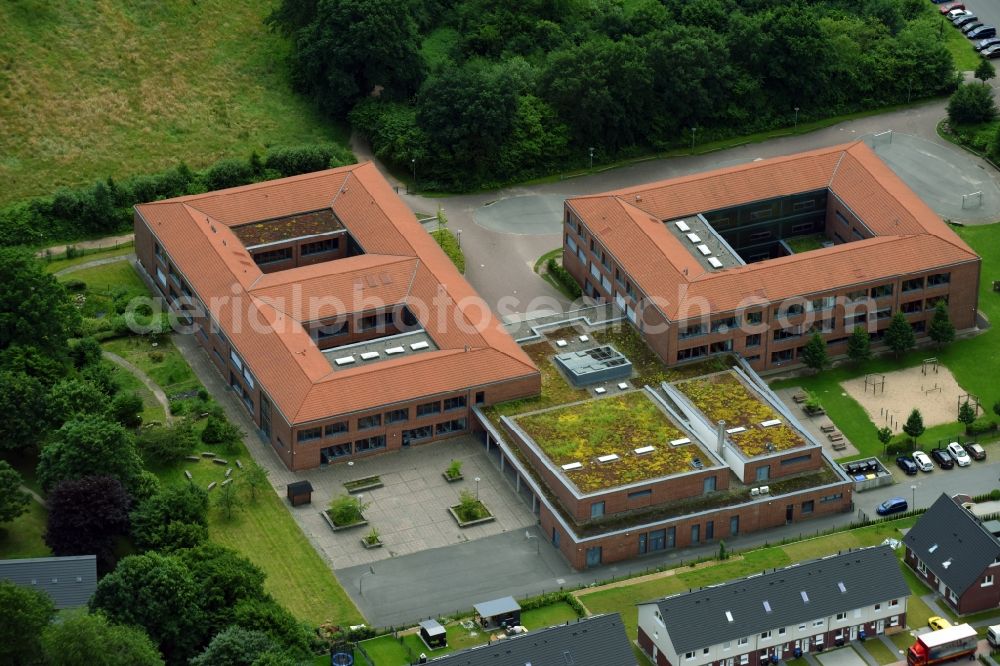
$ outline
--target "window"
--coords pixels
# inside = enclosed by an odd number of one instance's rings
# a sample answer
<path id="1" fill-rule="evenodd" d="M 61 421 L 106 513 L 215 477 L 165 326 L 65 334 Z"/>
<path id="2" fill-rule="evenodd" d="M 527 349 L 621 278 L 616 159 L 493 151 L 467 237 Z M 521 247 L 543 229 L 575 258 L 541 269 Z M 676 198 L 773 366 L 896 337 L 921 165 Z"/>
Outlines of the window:
<path id="1" fill-rule="evenodd" d="M 958 602 L 958 598 L 955 592 L 950 590 L 949 589 L 948 594 L 949 598 L 952 603 L 956 603 Z"/>
<path id="2" fill-rule="evenodd" d="M 762 338 L 761 334 L 755 334 L 745 337 L 745 348 L 751 348 L 760 346 Z"/>
<path id="3" fill-rule="evenodd" d="M 760 638 L 763 639 L 767 639 L 771 637 L 771 631 L 765 631 L 760 634 Z"/>
<path id="4" fill-rule="evenodd" d="M 348 326 L 347 322 L 342 322 L 321 326 L 315 329 L 316 336 L 317 340 L 321 340 L 332 337 L 344 335 L 348 333 Z"/>
<path id="5" fill-rule="evenodd" d="M 804 211 L 811 210 L 815 208 L 816 202 L 813 198 L 809 200 L 799 201 L 792 203 L 792 212 L 800 212 Z"/>
<path id="6" fill-rule="evenodd" d="M 833 494 L 821 497 L 820 502 L 822 503 L 826 503 L 834 501 L 838 501 L 842 499 L 843 495 L 842 493 Z"/>
<path id="7" fill-rule="evenodd" d="M 836 620 L 841 621 L 841 620 L 845 620 L 847 615 L 846 612 L 836 613 Z"/>
<path id="8" fill-rule="evenodd" d="M 695 657 L 695 652 L 691 651 L 693 652 L 689 652 L 685 653 L 685 660 L 693 660 Z"/>
<path id="9" fill-rule="evenodd" d="M 360 430 L 368 429 L 380 426 L 382 422 L 381 414 L 377 414 L 359 418 L 357 429 Z"/>
<path id="10" fill-rule="evenodd" d="M 603 517 L 605 514 L 605 503 L 606 502 L 602 501 L 591 503 L 591 518 L 593 519 Z"/>
<path id="11" fill-rule="evenodd" d="M 810 500 L 802 502 L 801 507 L 801 512 L 804 514 L 808 514 L 813 512 L 814 508 L 814 500 Z"/>
<path id="12" fill-rule="evenodd" d="M 456 397 L 450 398 L 444 400 L 444 407 L 443 407 L 445 411 L 462 408 L 466 406 L 467 402 L 465 396 L 460 396 Z"/>
<path id="13" fill-rule="evenodd" d="M 981 588 L 982 587 L 992 586 L 994 582 L 994 576 L 991 574 L 985 576 L 981 584 Z"/>
<path id="14" fill-rule="evenodd" d="M 650 498 L 652 494 L 652 489 L 644 489 L 646 490 L 636 491 L 628 493 L 628 500 L 630 501 Z"/>
<path id="15" fill-rule="evenodd" d="M 899 616 L 891 616 L 889 625 L 894 627 L 899 625 Z"/>
<path id="16" fill-rule="evenodd" d="M 710 649 L 709 647 L 705 647 L 704 649 L 703 647 L 702 654 L 704 655 L 708 655 L 710 651 Z"/>
<path id="17" fill-rule="evenodd" d="M 793 225 L 791 229 L 791 234 L 805 234 L 811 232 L 813 228 L 813 223 L 804 223 Z"/>
<path id="18" fill-rule="evenodd" d="M 715 476 L 710 476 L 703 479 L 703 493 L 707 494 L 716 490 L 716 486 L 717 482 Z"/>
<path id="19" fill-rule="evenodd" d="M 798 464 L 805 462 L 811 461 L 811 453 L 802 455 L 786 458 L 780 461 L 780 465 L 784 466 Z"/>
<path id="20" fill-rule="evenodd" d="M 749 637 L 742 637 L 738 639 L 738 646 L 743 646 L 747 645 L 749 641 Z"/>
<path id="21" fill-rule="evenodd" d="M 481 405 L 485 403 L 485 391 L 477 391 L 475 395 L 475 405 Z"/>
<path id="22" fill-rule="evenodd" d="M 917 571 L 923 575 L 926 575 L 927 571 L 925 563 L 921 560 L 918 559 L 917 564 Z"/>
<path id="23" fill-rule="evenodd" d="M 299 430 L 297 434 L 297 441 L 300 443 L 316 440 L 322 438 L 322 428 L 317 427 Z"/>
<path id="24" fill-rule="evenodd" d="M 938 274 L 934 274 L 927 276 L 927 286 L 930 287 L 942 285 L 950 283 L 950 273 L 940 273 Z"/>
<path id="25" fill-rule="evenodd" d="M 723 643 L 723 650 L 727 650 L 731 649 L 732 643 L 731 641 L 727 641 Z"/>
<path id="26" fill-rule="evenodd" d="M 801 333 L 800 327 L 796 326 L 792 327 L 784 328 L 774 330 L 773 335 L 773 340 L 778 341 L 800 337 Z"/>
<path id="27" fill-rule="evenodd" d="M 358 323 L 358 331 L 365 331 L 373 329 L 377 327 L 378 323 L 378 315 L 368 315 L 361 318 Z"/>
<path id="28" fill-rule="evenodd" d="M 416 417 L 421 417 L 430 415 L 440 413 L 441 409 L 441 402 L 431 402 L 418 405 L 416 408 Z"/>
<path id="29" fill-rule="evenodd" d="M 403 446 L 408 446 L 411 442 L 426 439 L 433 436 L 433 427 L 429 425 L 402 431 L 402 442 Z"/>
<path id="30" fill-rule="evenodd" d="M 723 319 L 718 320 L 711 322 L 711 332 L 714 333 L 720 332 L 725 333 L 732 329 L 737 327 L 737 321 L 735 317 L 728 317 Z"/>
<path id="31" fill-rule="evenodd" d="M 894 599 L 889 602 L 889 606 L 892 607 L 896 607 L 900 604 L 898 599 Z"/>
<path id="32" fill-rule="evenodd" d="M 745 319 L 748 324 L 758 324 L 762 323 L 763 311 L 758 311 L 756 312 L 747 312 L 745 315 Z"/>
<path id="33" fill-rule="evenodd" d="M 704 345 L 699 346 L 686 349 L 678 350 L 677 355 L 677 361 L 696 358 L 707 355 L 708 351 L 708 347 Z"/>
<path id="34" fill-rule="evenodd" d="M 757 467 L 755 473 L 755 477 L 756 481 L 765 481 L 769 479 L 770 465 L 762 465 Z"/>
<path id="35" fill-rule="evenodd" d="M 409 419 L 409 408 L 402 408 L 389 411 L 386 416 L 385 420 L 387 424 L 404 422 Z"/>
<path id="36" fill-rule="evenodd" d="M 690 325 L 685 328 L 680 330 L 678 337 L 682 339 L 699 336 L 705 334 L 704 326 L 700 323 L 695 325 Z"/>
<path id="37" fill-rule="evenodd" d="M 876 320 L 882 320 L 890 318 L 892 315 L 892 310 L 891 306 L 881 308 L 877 309 L 874 314 Z"/>
<path id="38" fill-rule="evenodd" d="M 158 242 L 154 242 L 154 253 L 156 257 L 162 260 L 164 256 L 162 248 Z"/>
<path id="39" fill-rule="evenodd" d="M 339 239 L 335 238 L 330 238 L 322 240 L 308 243 L 303 243 L 300 248 L 300 255 L 305 256 L 333 251 L 339 248 Z"/>
<path id="40" fill-rule="evenodd" d="M 453 432 L 461 431 L 466 429 L 466 418 L 461 418 L 459 419 L 455 419 L 436 424 L 436 434 L 445 434 Z"/>
<path id="41" fill-rule="evenodd" d="M 700 542 L 700 525 L 696 524 L 691 526 L 691 544 L 696 544 Z"/>
<path id="42" fill-rule="evenodd" d="M 850 226 L 850 224 L 846 217 L 839 211 L 835 211 L 835 217 L 845 226 Z"/>
<path id="43" fill-rule="evenodd" d="M 819 627 L 823 626 L 825 620 L 819 619 L 813 621 L 813 623 L 812 623 L 814 627 Z"/>
<path id="44" fill-rule="evenodd" d="M 778 629 L 778 635 L 780 636 L 785 635 L 786 631 L 787 630 L 783 627 Z"/>
<path id="45" fill-rule="evenodd" d="M 739 532 L 739 515 L 735 515 L 730 518 L 730 527 L 729 531 L 731 536 L 738 536 Z"/>
<path id="46" fill-rule="evenodd" d="M 709 347 L 710 353 L 718 353 L 732 351 L 733 347 L 733 339 L 727 339 L 727 340 L 716 342 L 711 343 Z"/>
<path id="47" fill-rule="evenodd" d="M 908 292 L 912 291 L 921 290 L 924 288 L 924 278 L 914 278 L 916 279 L 905 280 L 902 284 L 902 292 Z"/>
<path id="48" fill-rule="evenodd" d="M 876 603 L 874 606 L 874 610 L 878 612 L 881 608 L 881 603 Z"/>
<path id="49" fill-rule="evenodd" d="M 904 314 L 918 313 L 922 311 L 922 301 L 918 300 L 913 302 L 901 303 L 900 308 L 901 312 L 906 313 Z"/>
<path id="50" fill-rule="evenodd" d="M 847 303 L 865 302 L 868 297 L 868 292 L 865 290 L 859 290 L 850 292 L 845 295 L 845 299 Z"/>
<path id="51" fill-rule="evenodd" d="M 330 459 L 334 459 L 349 456 L 352 454 L 352 447 L 350 443 L 345 443 L 327 447 L 321 449 L 321 461 L 326 462 Z"/>
<path id="52" fill-rule="evenodd" d="M 291 247 L 255 253 L 253 256 L 254 262 L 260 265 L 290 260 L 293 255 Z"/>
<path id="53" fill-rule="evenodd" d="M 354 446 L 356 454 L 357 453 L 385 448 L 386 444 L 385 435 L 379 435 L 355 441 Z"/>
<path id="54" fill-rule="evenodd" d="M 566 246 L 569 248 L 570 254 L 575 254 L 578 248 L 577 243 L 571 236 L 567 235 L 566 238 Z"/>
<path id="55" fill-rule="evenodd" d="M 334 436 L 348 431 L 348 422 L 345 421 L 335 423 L 325 426 L 325 435 L 328 437 Z"/>
<path id="56" fill-rule="evenodd" d="M 833 308 L 836 302 L 836 297 L 832 296 L 828 296 L 812 300 L 809 305 L 811 310 L 818 311 Z"/>
<path id="57" fill-rule="evenodd" d="M 162 270 L 157 266 L 156 273 L 157 279 L 162 286 L 167 286 L 167 281 L 166 276 Z"/>
<path id="58" fill-rule="evenodd" d="M 746 654 L 744 654 L 740 656 L 740 666 L 746 666 L 749 662 L 749 656 Z"/>
<path id="59" fill-rule="evenodd" d="M 750 213 L 750 219 L 756 221 L 770 218 L 773 214 L 773 210 L 771 207 L 759 209 Z M 770 236 L 770 232 L 768 232 L 768 236 Z"/>

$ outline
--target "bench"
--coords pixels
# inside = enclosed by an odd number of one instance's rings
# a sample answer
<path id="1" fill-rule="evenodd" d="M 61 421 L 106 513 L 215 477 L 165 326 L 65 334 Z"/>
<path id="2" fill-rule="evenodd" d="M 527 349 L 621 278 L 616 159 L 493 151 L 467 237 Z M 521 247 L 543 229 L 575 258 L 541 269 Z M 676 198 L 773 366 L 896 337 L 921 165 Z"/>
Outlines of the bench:
<path id="1" fill-rule="evenodd" d="M 831 433 L 827 435 L 829 440 L 832 442 L 836 442 L 844 439 L 843 433 L 836 432 L 835 433 Z"/>
<path id="2" fill-rule="evenodd" d="M 800 392 L 792 395 L 793 401 L 800 404 L 805 402 L 808 398 L 807 394 L 803 393 L 804 392 Z"/>
<path id="3" fill-rule="evenodd" d="M 833 449 L 839 451 L 847 449 L 847 444 L 846 440 L 841 439 L 831 444 Z"/>
<path id="4" fill-rule="evenodd" d="M 832 424 L 828 423 L 820 426 L 821 431 L 825 433 L 830 433 L 836 431 L 836 427 Z"/>

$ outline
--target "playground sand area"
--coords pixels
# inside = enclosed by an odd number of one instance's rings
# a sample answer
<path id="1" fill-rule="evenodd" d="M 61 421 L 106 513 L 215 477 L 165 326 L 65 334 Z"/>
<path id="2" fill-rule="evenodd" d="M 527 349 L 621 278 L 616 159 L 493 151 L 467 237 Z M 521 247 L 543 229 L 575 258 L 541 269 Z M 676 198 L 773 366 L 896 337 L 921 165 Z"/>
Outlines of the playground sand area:
<path id="1" fill-rule="evenodd" d="M 888 373 L 864 375 L 841 383 L 841 387 L 864 408 L 876 427 L 891 426 L 894 432 L 899 432 L 913 408 L 920 409 L 925 427 L 956 422 L 959 402 L 967 393 L 957 382 L 951 372 L 943 365 L 928 363 Z M 879 387 L 884 377 L 884 388 Z"/>

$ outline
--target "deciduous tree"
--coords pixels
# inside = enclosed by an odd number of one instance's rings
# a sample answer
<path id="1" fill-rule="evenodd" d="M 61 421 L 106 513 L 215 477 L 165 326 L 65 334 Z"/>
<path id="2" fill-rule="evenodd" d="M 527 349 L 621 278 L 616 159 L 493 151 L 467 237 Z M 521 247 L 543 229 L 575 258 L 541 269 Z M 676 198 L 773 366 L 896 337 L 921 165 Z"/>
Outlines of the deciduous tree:
<path id="1" fill-rule="evenodd" d="M 140 502 L 131 515 L 133 540 L 140 549 L 155 550 L 173 547 L 173 539 L 180 536 L 186 543 L 201 530 L 180 529 L 179 525 L 193 525 L 203 530 L 207 529 L 208 494 L 200 488 L 192 485 L 167 486 L 148 499 Z"/>
<path id="2" fill-rule="evenodd" d="M 54 555 L 61 556 L 96 554 L 102 570 L 107 571 L 114 567 L 114 541 L 117 536 L 127 534 L 129 525 L 129 512 L 131 499 L 119 480 L 109 476 L 94 476 L 60 482 L 52 489 L 47 500 L 49 510 L 47 526 L 44 538 Z"/>
<path id="3" fill-rule="evenodd" d="M 0 411 L 4 416 L 0 421 L 0 448 L 9 450 L 22 449 L 36 444 L 46 432 L 46 425 L 44 417 L 46 410 L 45 389 L 39 380 L 23 372 L 15 371 L 0 371 Z"/>
<path id="4" fill-rule="evenodd" d="M 997 109 L 993 94 L 993 90 L 987 86 L 970 83 L 962 84 L 952 95 L 947 106 L 948 117 L 952 124 L 967 124 L 987 122 L 996 117 Z"/>
<path id="5" fill-rule="evenodd" d="M 67 340 L 79 327 L 81 320 L 79 312 L 72 304 L 65 290 L 52 275 L 46 273 L 41 262 L 35 259 L 31 252 L 23 248 L 0 247 L 0 350 L 19 344 L 34 347 L 52 356 L 66 358 Z"/>
<path id="6" fill-rule="evenodd" d="M 55 616 L 55 609 L 51 598 L 41 591 L 18 585 L 6 580 L 0 580 L 0 659 L 0 663 L 16 665 L 36 663 L 41 653 L 40 639 L 43 630 Z"/>
<path id="7" fill-rule="evenodd" d="M 191 666 L 215 666 L 220 664 L 233 665 L 248 665 L 256 664 L 263 654 L 270 652 L 274 654 L 279 648 L 271 637 L 260 631 L 244 629 L 238 626 L 231 626 L 216 634 L 204 651 L 190 662 Z"/>
<path id="8" fill-rule="evenodd" d="M 102 613 L 88 613 L 84 610 L 75 610 L 63 614 L 59 622 L 48 625 L 42 633 L 42 650 L 46 666 L 163 666 L 164 660 L 149 636 L 137 627 L 111 624 Z"/>
<path id="9" fill-rule="evenodd" d="M 5 461 L 0 460 L 0 523 L 9 522 L 26 512 L 32 498 L 21 489 L 22 481 L 21 475 Z"/>
<path id="10" fill-rule="evenodd" d="M 103 415 L 88 415 L 70 420 L 54 433 L 51 441 L 42 449 L 37 470 L 41 486 L 48 491 L 61 481 L 89 476 L 115 476 L 128 488 L 135 482 L 141 471 L 141 465 L 132 436 L 118 424 L 107 421 Z"/>

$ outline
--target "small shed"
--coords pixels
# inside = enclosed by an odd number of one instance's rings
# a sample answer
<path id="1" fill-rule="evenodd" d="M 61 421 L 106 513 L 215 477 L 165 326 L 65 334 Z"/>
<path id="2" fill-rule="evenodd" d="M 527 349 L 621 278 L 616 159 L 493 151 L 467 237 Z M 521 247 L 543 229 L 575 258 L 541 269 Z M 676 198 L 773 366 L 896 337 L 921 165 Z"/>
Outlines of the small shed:
<path id="1" fill-rule="evenodd" d="M 288 484 L 287 489 L 287 498 L 293 506 L 297 506 L 311 503 L 311 494 L 313 490 L 311 483 L 307 480 L 303 480 Z"/>
<path id="2" fill-rule="evenodd" d="M 503 628 L 511 627 L 520 624 L 521 607 L 511 596 L 476 604 L 474 608 L 479 622 L 484 629 Z"/>
<path id="3" fill-rule="evenodd" d="M 427 647 L 432 650 L 443 648 L 447 646 L 446 630 L 440 623 L 433 619 L 429 619 L 419 622 L 420 631 L 419 629 L 420 636 Z"/>

